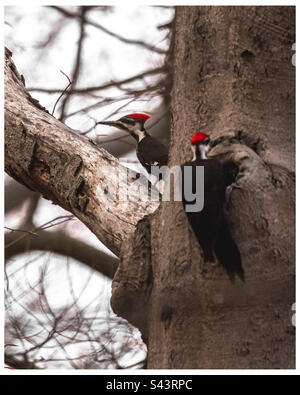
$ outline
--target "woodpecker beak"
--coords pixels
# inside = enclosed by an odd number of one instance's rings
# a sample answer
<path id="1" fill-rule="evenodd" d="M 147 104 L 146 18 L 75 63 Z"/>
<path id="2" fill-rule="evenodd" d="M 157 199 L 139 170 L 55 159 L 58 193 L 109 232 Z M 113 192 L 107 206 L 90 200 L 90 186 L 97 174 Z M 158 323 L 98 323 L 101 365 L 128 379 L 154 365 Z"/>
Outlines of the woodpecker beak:
<path id="1" fill-rule="evenodd" d="M 119 129 L 124 130 L 127 132 L 128 132 L 128 129 L 126 125 L 124 125 L 124 123 L 119 120 L 115 121 L 106 121 L 96 123 L 99 124 L 111 126 L 115 127 Z"/>
<path id="2" fill-rule="evenodd" d="M 97 124 L 107 125 L 112 126 L 118 127 L 120 124 L 119 125 L 118 121 L 104 121 L 102 122 L 97 122 Z"/>

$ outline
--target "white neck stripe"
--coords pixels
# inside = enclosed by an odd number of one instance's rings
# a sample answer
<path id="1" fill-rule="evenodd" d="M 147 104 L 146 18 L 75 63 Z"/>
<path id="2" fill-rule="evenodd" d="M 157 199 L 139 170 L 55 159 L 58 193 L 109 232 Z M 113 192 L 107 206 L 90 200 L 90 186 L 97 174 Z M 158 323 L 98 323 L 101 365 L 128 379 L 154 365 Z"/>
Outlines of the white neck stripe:
<path id="1" fill-rule="evenodd" d="M 139 143 L 140 142 L 146 137 L 146 136 L 145 132 L 142 131 L 138 129 L 135 129 L 133 133 L 137 135 Z"/>
<path id="2" fill-rule="evenodd" d="M 209 150 L 209 146 L 208 145 L 204 145 L 200 144 L 198 145 L 200 152 L 200 156 L 202 160 L 208 159 L 206 154 Z M 197 157 L 196 151 L 197 153 L 197 147 L 196 145 L 192 145 L 191 148 L 193 153 L 193 157 L 192 161 L 196 161 Z"/>
<path id="3" fill-rule="evenodd" d="M 192 161 L 196 161 L 197 158 L 196 153 L 196 146 L 194 145 L 191 146 L 193 154 L 193 158 Z"/>
<path id="4" fill-rule="evenodd" d="M 208 152 L 209 148 L 210 147 L 206 146 L 200 144 L 199 148 L 200 147 L 201 160 L 202 159 L 207 159 L 207 157 L 206 153 Z"/>

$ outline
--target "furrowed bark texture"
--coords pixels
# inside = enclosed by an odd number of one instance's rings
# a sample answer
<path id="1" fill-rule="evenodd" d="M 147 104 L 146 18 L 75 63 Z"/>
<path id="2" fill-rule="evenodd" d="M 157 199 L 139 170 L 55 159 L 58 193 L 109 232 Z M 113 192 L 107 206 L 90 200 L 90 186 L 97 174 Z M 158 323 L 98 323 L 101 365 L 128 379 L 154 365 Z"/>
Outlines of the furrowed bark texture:
<path id="1" fill-rule="evenodd" d="M 12 60 L 10 51 L 6 49 L 5 76 L 5 170 L 9 175 L 29 188 L 42 194 L 44 198 L 51 200 L 72 213 L 78 218 L 115 254 L 119 255 L 122 242 L 128 235 L 133 232 L 138 221 L 146 214 L 153 212 L 158 203 L 146 201 L 148 193 L 147 181 L 142 177 L 138 187 L 141 195 L 145 198 L 143 202 L 114 200 L 111 194 L 120 190 L 116 189 L 117 174 L 120 181 L 119 187 L 124 191 L 136 184 L 134 173 L 119 165 L 118 160 L 109 154 L 103 149 L 95 145 L 87 138 L 72 130 L 49 114 L 40 104 L 27 93 L 24 84 L 24 78 L 20 76 Z"/>
<path id="2" fill-rule="evenodd" d="M 287 369 L 295 367 L 295 332 L 292 322 L 292 306 L 295 300 L 294 186 L 295 130 L 295 69 L 292 64 L 292 45 L 295 39 L 295 9 L 291 7 L 177 7 L 174 27 L 172 108 L 173 122 L 171 133 L 170 166 L 180 164 L 191 158 L 190 143 L 193 133 L 197 131 L 207 132 L 216 143 L 212 153 L 234 170 L 236 181 L 242 188 L 233 191 L 228 209 L 228 220 L 232 234 L 240 250 L 246 277 L 245 285 L 238 279 L 232 284 L 220 264 L 204 263 L 201 250 L 188 224 L 181 202 L 164 202 L 156 212 L 140 223 L 134 234 L 139 250 L 129 243 L 123 248 L 123 257 L 114 282 L 112 304 L 115 310 L 141 328 L 148 345 L 148 369 Z M 134 313 L 125 300 L 130 288 L 130 306 L 140 302 L 139 295 L 143 295 L 143 307 Z"/>

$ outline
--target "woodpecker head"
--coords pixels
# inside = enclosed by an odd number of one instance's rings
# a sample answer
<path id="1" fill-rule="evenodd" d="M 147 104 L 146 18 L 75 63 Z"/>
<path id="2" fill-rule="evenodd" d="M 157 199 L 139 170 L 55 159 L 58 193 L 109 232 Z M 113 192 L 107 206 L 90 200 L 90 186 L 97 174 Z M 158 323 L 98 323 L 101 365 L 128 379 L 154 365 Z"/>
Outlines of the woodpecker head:
<path id="1" fill-rule="evenodd" d="M 134 113 L 125 116 L 115 121 L 110 121 L 98 122 L 98 124 L 108 125 L 113 126 L 119 129 L 124 130 L 134 137 L 139 143 L 146 135 L 148 133 L 145 131 L 144 124 L 150 117 L 149 115 L 141 113 Z"/>
<path id="2" fill-rule="evenodd" d="M 206 155 L 210 149 L 210 139 L 208 135 L 200 132 L 199 132 L 193 135 L 192 142 L 191 148 L 194 156 L 193 159 L 194 160 L 201 158 L 202 159 L 207 159 Z"/>

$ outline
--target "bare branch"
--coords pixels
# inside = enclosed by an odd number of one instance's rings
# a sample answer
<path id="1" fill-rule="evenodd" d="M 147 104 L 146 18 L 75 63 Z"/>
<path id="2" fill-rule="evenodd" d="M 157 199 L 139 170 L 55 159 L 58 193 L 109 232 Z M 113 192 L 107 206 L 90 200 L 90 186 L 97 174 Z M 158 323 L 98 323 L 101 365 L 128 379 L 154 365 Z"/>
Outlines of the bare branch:
<path id="1" fill-rule="evenodd" d="M 11 246 L 6 248 L 5 253 L 6 262 L 7 261 L 16 256 L 32 251 L 49 251 L 64 256 L 68 256 L 88 266 L 94 270 L 112 279 L 118 264 L 118 259 L 106 254 L 102 251 L 66 234 L 65 232 L 59 231 L 56 232 L 40 231 L 38 233 L 38 237 L 33 237 L 29 240 L 24 238 L 15 243 L 16 235 L 12 233 L 7 233 L 5 236 L 5 244 Z"/>
<path id="2" fill-rule="evenodd" d="M 96 23 L 90 20 L 86 19 L 86 23 L 92 26 L 113 37 L 124 43 L 139 46 L 157 53 L 160 54 L 166 54 L 166 51 L 156 47 L 143 41 L 139 40 L 128 39 L 119 35 L 118 34 L 111 31 L 98 23 Z M 55 6 L 49 6 L 52 8 L 63 14 L 65 16 L 69 18 L 80 18 L 80 15 L 73 13 L 70 12 L 61 7 Z"/>
<path id="3" fill-rule="evenodd" d="M 128 78 L 121 81 L 111 81 L 107 83 L 97 86 L 90 87 L 84 88 L 74 88 L 68 91 L 74 94 L 84 95 L 88 93 L 102 90 L 113 87 L 119 87 L 125 84 L 127 84 L 139 79 L 141 79 L 147 76 L 164 73 L 168 70 L 163 66 L 152 69 L 148 70 Z M 48 88 L 36 88 L 28 88 L 29 93 L 34 91 L 37 92 L 49 93 L 50 94 L 61 93 L 63 90 L 56 88 L 46 89 Z"/>
<path id="4" fill-rule="evenodd" d="M 128 189 L 137 179 L 127 176 L 128 170 L 120 165 L 118 160 L 94 144 L 87 138 L 72 130 L 41 109 L 26 91 L 13 63 L 8 50 L 5 67 L 6 86 L 5 105 L 5 131 L 6 135 L 5 154 L 5 168 L 9 175 L 26 185 L 31 189 L 39 192 L 47 199 L 51 200 L 76 216 L 110 249 L 118 256 L 122 242 L 135 228 L 138 221 L 146 215 L 154 211 L 160 203 L 148 201 L 148 182 L 146 178 L 140 177 L 140 192 L 144 195 L 143 201 L 115 201 L 103 197 L 100 192 L 99 168 L 105 183 L 113 188 L 115 184 L 114 175 L 116 171 L 121 172 L 126 177 L 120 177 L 120 187 Z"/>
<path id="5" fill-rule="evenodd" d="M 18 238 L 17 238 L 10 243 L 6 245 L 6 248 L 12 247 L 15 244 L 19 242 L 29 235 L 38 235 L 35 233 L 39 231 L 40 230 L 44 230 L 64 223 L 67 221 L 72 220 L 75 218 L 72 216 L 60 216 L 53 219 L 38 227 L 37 227 L 30 231 L 22 230 L 19 231 L 27 233 L 26 234 L 21 236 Z M 55 223 L 55 221 L 59 220 L 62 219 L 62 221 Z"/>
<path id="6" fill-rule="evenodd" d="M 25 217 L 23 221 L 24 226 L 28 225 L 30 226 L 33 222 L 33 218 L 38 206 L 38 204 L 40 200 L 41 195 L 39 193 L 35 193 L 31 198 L 29 201 L 28 208 L 27 208 Z"/>
<path id="7" fill-rule="evenodd" d="M 19 360 L 17 359 L 12 355 L 6 353 L 5 356 L 5 363 L 8 365 L 9 369 L 19 369 L 24 370 L 39 369 L 34 363 L 22 360 Z"/>
<path id="8" fill-rule="evenodd" d="M 22 229 L 16 229 L 10 228 L 6 226 L 4 228 L 11 231 L 12 232 L 23 232 L 33 236 L 38 236 L 38 234 L 33 232 L 34 231 L 30 231 Z"/>
<path id="9" fill-rule="evenodd" d="M 60 70 L 61 73 L 66 76 L 68 80 L 68 84 L 56 101 L 51 114 L 53 115 L 55 111 L 57 105 L 60 100 L 72 84 L 72 82 L 68 76 L 62 71 Z"/>
<path id="10" fill-rule="evenodd" d="M 66 21 L 64 17 L 62 15 L 61 18 L 58 19 L 55 24 L 52 28 L 46 39 L 36 44 L 35 47 L 38 49 L 43 49 L 50 46 L 51 44 L 52 46 L 62 30 L 64 28 L 65 24 L 64 22 Z"/>
<path id="11" fill-rule="evenodd" d="M 85 32 L 86 22 L 85 16 L 87 12 L 89 9 L 89 7 L 83 7 L 80 7 L 80 14 L 79 18 L 80 24 L 80 33 L 78 43 L 77 50 L 74 67 L 72 74 L 72 78 L 71 78 L 73 86 L 76 86 L 77 81 L 79 76 L 82 63 L 82 55 L 85 36 Z M 65 120 L 65 113 L 67 106 L 68 103 L 73 92 L 72 90 L 69 90 L 65 98 L 62 103 L 61 110 L 60 120 L 63 121 Z M 69 83 L 70 85 L 70 80 Z"/>
<path id="12" fill-rule="evenodd" d="M 72 276 L 67 265 L 67 274 L 69 286 L 69 302 L 61 307 L 54 307 L 51 303 L 52 298 L 48 298 L 49 269 L 47 261 L 41 269 L 38 283 L 32 284 L 27 279 L 27 287 L 22 286 L 22 294 L 17 296 L 13 291 L 7 293 L 7 299 L 9 303 L 6 316 L 6 346 L 7 356 L 11 357 L 6 360 L 10 367 L 18 369 L 29 366 L 33 368 L 45 367 L 49 369 L 51 363 L 60 362 L 75 369 L 80 368 L 107 368 L 111 367 L 121 369 L 126 368 L 122 362 L 127 353 L 127 361 L 129 356 L 132 361 L 141 358 L 141 353 L 145 353 L 145 348 L 135 329 L 123 320 L 111 315 L 111 311 L 104 312 L 99 304 L 95 305 L 92 300 L 87 304 L 82 304 L 82 298 L 86 299 L 85 291 L 91 279 L 91 275 L 87 276 L 81 291 L 75 290 L 72 280 Z M 141 362 L 132 363 L 128 368 L 139 368 Z M 95 300 L 101 300 L 101 292 L 100 290 Z M 78 351 L 74 356 L 74 345 Z"/>

